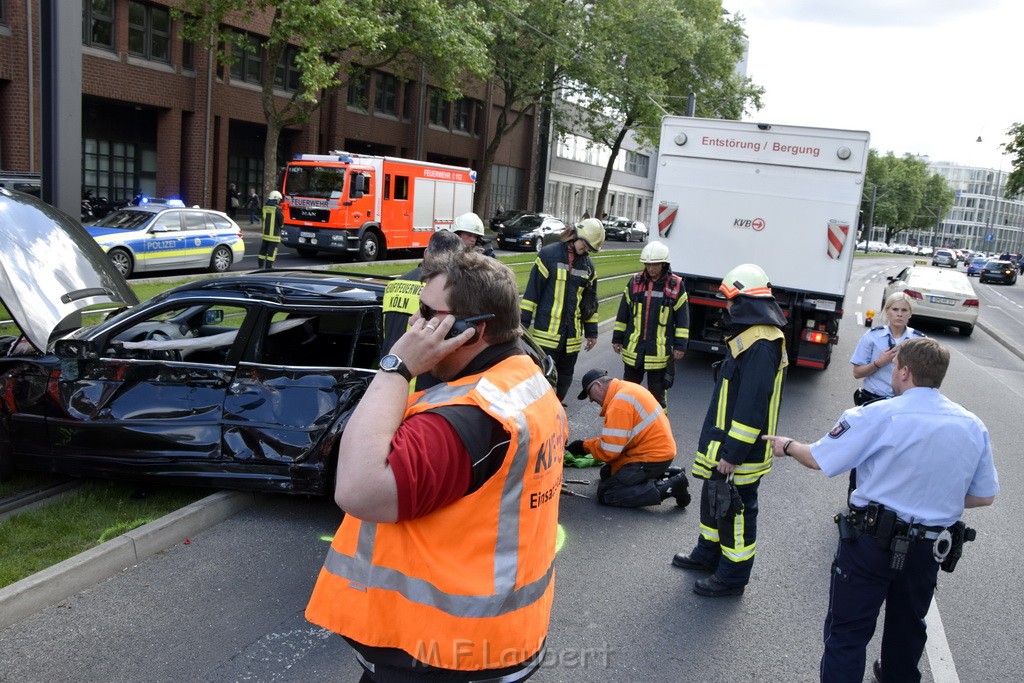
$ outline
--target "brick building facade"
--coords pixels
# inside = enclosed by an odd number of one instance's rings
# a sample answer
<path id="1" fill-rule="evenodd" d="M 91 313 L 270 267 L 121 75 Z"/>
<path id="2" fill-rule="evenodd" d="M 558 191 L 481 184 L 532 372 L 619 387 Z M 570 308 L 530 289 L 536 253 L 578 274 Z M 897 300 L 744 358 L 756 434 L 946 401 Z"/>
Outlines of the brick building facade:
<path id="1" fill-rule="evenodd" d="M 215 63 L 207 46 L 194 45 L 178 37 L 180 23 L 169 16 L 170 0 L 83 0 L 82 61 L 82 187 L 113 200 L 129 199 L 139 192 L 156 197 L 180 197 L 188 203 L 225 210 L 228 184 L 234 182 L 245 196 L 250 186 L 261 188 L 266 127 L 261 105 L 260 72 L 268 66 L 258 54 L 239 53 L 240 63 L 230 66 Z M 294 154 L 342 149 L 357 153 L 384 154 L 479 168 L 493 128 L 500 91 L 485 82 L 467 88 L 462 100 L 443 102 L 424 75 L 420 80 L 402 80 L 385 71 L 376 71 L 335 95 L 327 96 L 308 124 L 284 129 L 278 144 L 278 164 Z M 36 173 L 41 170 L 40 36 L 38 0 L 0 0 L 0 170 Z M 530 117 L 504 139 L 492 172 L 486 207 L 531 205 L 536 169 L 536 122 Z M 287 58 L 277 69 L 279 98 L 286 99 L 294 90 L 297 74 Z M 268 30 L 269 18 L 231 27 L 256 40 Z"/>

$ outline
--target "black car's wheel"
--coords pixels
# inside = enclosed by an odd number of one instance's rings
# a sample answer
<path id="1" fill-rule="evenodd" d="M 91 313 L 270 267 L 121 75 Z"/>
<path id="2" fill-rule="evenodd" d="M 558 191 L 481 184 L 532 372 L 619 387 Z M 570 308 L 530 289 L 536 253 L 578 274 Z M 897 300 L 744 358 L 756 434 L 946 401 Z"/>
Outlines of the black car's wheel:
<path id="1" fill-rule="evenodd" d="M 229 270 L 233 261 L 233 255 L 231 249 L 223 245 L 219 245 L 212 253 L 209 269 L 212 272 L 222 273 Z"/>
<path id="2" fill-rule="evenodd" d="M 363 235 L 360 245 L 359 254 L 359 260 L 363 262 L 372 262 L 382 258 L 381 251 L 380 238 L 375 232 L 369 231 Z"/>
<path id="3" fill-rule="evenodd" d="M 310 258 L 314 257 L 318 254 L 318 250 L 314 248 L 306 247 L 297 247 L 296 250 L 299 256 L 306 258 Z"/>
<path id="4" fill-rule="evenodd" d="M 542 250 L 545 245 L 544 244 L 544 240 L 543 235 L 536 240 L 535 249 L 538 253 Z"/>
<path id="5" fill-rule="evenodd" d="M 108 257 L 121 275 L 126 278 L 130 276 L 133 271 L 134 266 L 132 256 L 127 250 L 120 248 L 114 248 L 107 253 Z"/>

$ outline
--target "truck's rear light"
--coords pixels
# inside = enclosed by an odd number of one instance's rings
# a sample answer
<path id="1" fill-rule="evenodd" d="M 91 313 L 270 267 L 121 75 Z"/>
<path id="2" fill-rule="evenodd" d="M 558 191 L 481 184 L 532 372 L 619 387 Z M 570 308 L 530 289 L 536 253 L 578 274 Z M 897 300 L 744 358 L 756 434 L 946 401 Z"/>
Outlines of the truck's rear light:
<path id="1" fill-rule="evenodd" d="M 825 344 L 829 342 L 829 336 L 827 333 L 813 330 L 804 330 L 801 335 L 801 339 L 812 343 Z"/>
<path id="2" fill-rule="evenodd" d="M 907 289 L 903 292 L 908 296 L 915 299 L 923 299 L 922 294 L 916 291 L 909 289 Z"/>
<path id="3" fill-rule="evenodd" d="M 979 299 L 966 299 L 963 305 L 967 307 L 979 307 Z"/>

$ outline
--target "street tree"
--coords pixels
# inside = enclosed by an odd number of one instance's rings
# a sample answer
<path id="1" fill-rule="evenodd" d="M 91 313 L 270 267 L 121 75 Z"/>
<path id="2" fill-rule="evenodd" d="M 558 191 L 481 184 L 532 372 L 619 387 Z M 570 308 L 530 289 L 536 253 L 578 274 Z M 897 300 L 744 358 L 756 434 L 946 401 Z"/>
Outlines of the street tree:
<path id="1" fill-rule="evenodd" d="M 869 203 L 874 196 L 873 223 L 885 225 L 885 243 L 889 243 L 902 231 L 927 229 L 941 216 L 946 216 L 953 203 L 955 195 L 942 175 L 929 173 L 926 162 L 908 154 L 897 158 L 891 151 L 881 156 L 876 150 L 870 149 L 868 158 L 864 201 Z M 867 207 L 864 215 L 873 215 Z"/>
<path id="2" fill-rule="evenodd" d="M 690 92 L 696 95 L 696 116 L 737 120 L 745 111 L 760 109 L 763 89 L 735 70 L 745 51 L 742 15 L 730 16 L 723 12 L 720 0 L 607 0 L 592 5 L 580 53 L 588 56 L 577 65 L 575 86 L 579 89 L 565 107 L 568 128 L 583 130 L 587 137 L 610 151 L 593 215 L 602 216 L 614 165 L 630 130 L 641 145 L 657 146 L 663 115 L 685 113 Z"/>
<path id="3" fill-rule="evenodd" d="M 1024 123 L 1014 123 L 1007 132 L 1011 139 L 1005 146 L 1005 152 L 1011 156 L 1011 171 L 1008 176 L 1004 190 L 1004 197 L 1016 197 L 1024 192 Z"/>
<path id="4" fill-rule="evenodd" d="M 495 101 L 496 114 L 492 121 L 477 179 L 477 190 L 474 197 L 474 212 L 483 216 L 490 201 L 491 173 L 503 141 L 523 123 L 541 114 L 558 116 L 551 106 L 554 95 L 560 84 L 575 77 L 577 65 L 583 57 L 579 47 L 588 6 L 581 3 L 558 0 L 508 0 L 504 2 L 487 2 L 487 21 L 494 33 L 489 52 L 490 67 L 493 78 L 492 85 L 496 88 Z M 548 126 L 541 124 L 541 135 L 546 139 Z"/>
<path id="5" fill-rule="evenodd" d="M 327 96 L 366 76 L 371 70 L 386 67 L 400 78 L 412 78 L 425 70 L 439 89 L 453 95 L 466 75 L 487 76 L 489 65 L 486 48 L 491 30 L 479 6 L 471 0 L 275 0 L 181 0 L 172 10 L 174 17 L 183 19 L 182 36 L 198 46 L 208 46 L 218 63 L 232 65 L 243 51 L 256 52 L 262 57 L 261 102 L 267 126 L 262 197 L 275 187 L 279 136 L 285 127 L 307 123 Z M 300 75 L 297 87 L 286 90 L 278 80 L 279 72 L 287 73 L 289 65 Z M 240 27 L 255 24 L 268 26 L 265 37 L 246 33 Z"/>

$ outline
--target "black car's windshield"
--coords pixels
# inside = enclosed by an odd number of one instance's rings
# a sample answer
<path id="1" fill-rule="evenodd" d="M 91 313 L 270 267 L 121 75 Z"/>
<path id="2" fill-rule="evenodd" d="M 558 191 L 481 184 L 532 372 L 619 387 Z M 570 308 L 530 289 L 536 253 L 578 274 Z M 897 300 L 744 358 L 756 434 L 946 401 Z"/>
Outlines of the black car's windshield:
<path id="1" fill-rule="evenodd" d="M 533 229 L 541 226 L 544 218 L 535 214 L 526 214 L 516 219 L 505 227 L 516 229 Z"/>
<path id="2" fill-rule="evenodd" d="M 94 226 L 115 228 L 131 230 L 142 228 L 154 218 L 157 214 L 147 211 L 125 210 L 118 210 L 108 215 L 94 224 Z"/>
<path id="3" fill-rule="evenodd" d="M 286 177 L 285 194 L 291 196 L 307 197 L 324 199 L 328 199 L 341 193 L 344 185 L 345 170 L 333 167 L 313 166 L 289 166 Z"/>

